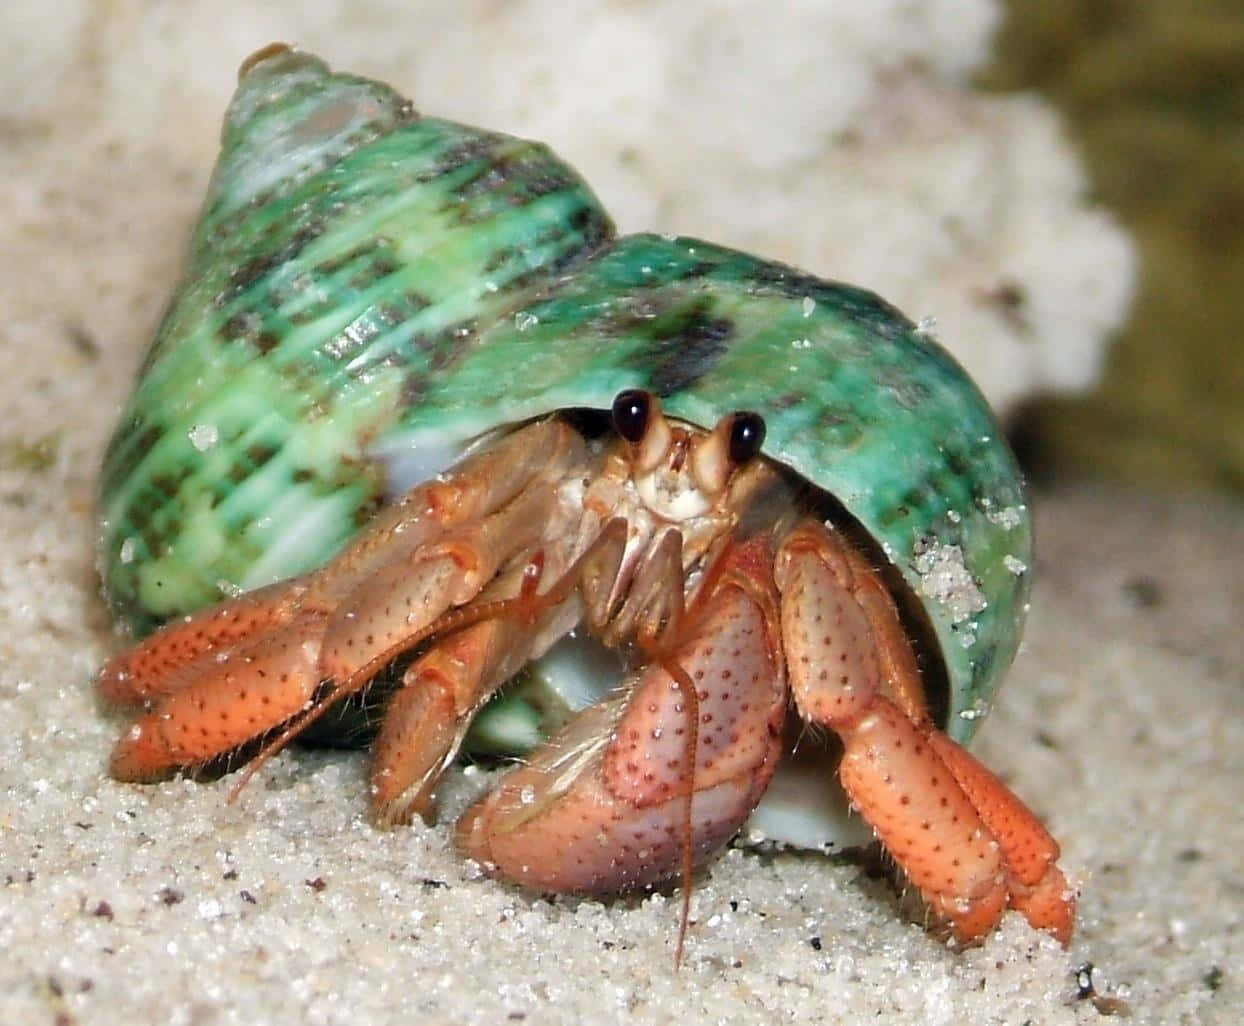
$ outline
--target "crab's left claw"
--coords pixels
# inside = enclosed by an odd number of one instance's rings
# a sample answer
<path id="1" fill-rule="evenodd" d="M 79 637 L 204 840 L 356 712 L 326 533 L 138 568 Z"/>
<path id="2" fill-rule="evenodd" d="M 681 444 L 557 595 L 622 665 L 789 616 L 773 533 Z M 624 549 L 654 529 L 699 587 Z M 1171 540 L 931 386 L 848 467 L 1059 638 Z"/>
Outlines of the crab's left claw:
<path id="1" fill-rule="evenodd" d="M 960 943 L 973 943 L 991 930 L 1009 905 L 1021 911 L 1035 927 L 1048 930 L 1065 945 L 1073 929 L 1075 898 L 1057 865 L 1058 845 L 1024 804 L 981 764 L 930 722 L 924 704 L 919 672 L 892 599 L 868 563 L 832 529 L 807 521 L 783 540 L 774 572 L 781 595 L 783 633 L 794 701 L 804 717 L 835 730 L 845 747 L 839 775 L 847 795 L 929 906 Z"/>
<path id="2" fill-rule="evenodd" d="M 781 753 L 781 732 L 785 709 L 781 654 L 775 645 L 776 594 L 772 592 L 769 545 L 758 540 L 733 547 L 684 635 L 640 673 L 630 692 L 585 710 L 526 764 L 507 775 L 491 793 L 466 812 L 457 825 L 456 840 L 465 853 L 512 881 L 535 889 L 604 895 L 647 885 L 685 872 L 687 851 L 698 861 L 724 845 L 737 831 L 766 788 Z"/>

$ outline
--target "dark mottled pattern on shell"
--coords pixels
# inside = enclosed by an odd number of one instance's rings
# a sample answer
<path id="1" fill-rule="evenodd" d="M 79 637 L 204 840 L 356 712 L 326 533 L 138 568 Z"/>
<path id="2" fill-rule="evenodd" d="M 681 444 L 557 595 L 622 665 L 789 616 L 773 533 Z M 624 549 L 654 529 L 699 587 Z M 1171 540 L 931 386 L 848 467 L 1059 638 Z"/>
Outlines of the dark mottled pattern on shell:
<path id="1" fill-rule="evenodd" d="M 1017 468 L 983 399 L 953 358 L 874 294 L 695 240 L 642 235 L 618 240 L 587 186 L 543 146 L 414 115 L 405 101 L 380 84 L 330 73 L 311 57 L 287 55 L 266 61 L 245 77 L 228 115 L 222 155 L 186 273 L 108 454 L 104 475 L 102 569 L 112 608 L 140 629 L 237 588 L 248 588 L 320 564 L 364 521 L 386 492 L 385 469 L 376 454 L 439 452 L 488 430 L 566 407 L 608 407 L 617 390 L 641 386 L 661 394 L 668 412 L 706 426 L 733 409 L 756 409 L 768 422 L 765 452 L 830 493 L 869 532 L 922 601 L 944 654 L 951 686 L 952 735 L 967 739 L 1018 643 L 1027 602 L 1031 548 L 1029 517 Z"/>
<path id="2" fill-rule="evenodd" d="M 347 76 L 333 76 L 315 59 L 289 53 L 259 65 L 244 80 L 225 120 L 224 148 L 179 290 L 142 369 L 140 380 L 107 453 L 102 482 L 104 587 L 117 614 L 140 628 L 214 600 L 224 591 L 249 587 L 319 563 L 359 526 L 384 495 L 386 483 L 367 452 L 435 382 L 436 376 L 479 331 L 597 248 L 613 228 L 582 180 L 542 145 L 415 115 L 406 101 L 382 85 Z"/>

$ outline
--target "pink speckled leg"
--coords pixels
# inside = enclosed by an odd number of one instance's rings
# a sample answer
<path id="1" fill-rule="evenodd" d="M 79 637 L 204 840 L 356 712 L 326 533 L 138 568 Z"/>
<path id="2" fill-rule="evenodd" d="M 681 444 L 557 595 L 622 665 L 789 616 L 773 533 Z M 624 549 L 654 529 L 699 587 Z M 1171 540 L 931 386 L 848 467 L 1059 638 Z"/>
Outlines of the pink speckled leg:
<path id="1" fill-rule="evenodd" d="M 139 644 L 107 662 L 97 675 L 96 686 L 104 699 L 121 703 L 136 704 L 175 692 L 190 683 L 194 674 L 185 672 L 203 657 L 233 644 L 257 637 L 289 622 L 302 592 L 295 582 L 280 582 L 214 606 L 196 615 L 173 621 L 147 641 Z"/>

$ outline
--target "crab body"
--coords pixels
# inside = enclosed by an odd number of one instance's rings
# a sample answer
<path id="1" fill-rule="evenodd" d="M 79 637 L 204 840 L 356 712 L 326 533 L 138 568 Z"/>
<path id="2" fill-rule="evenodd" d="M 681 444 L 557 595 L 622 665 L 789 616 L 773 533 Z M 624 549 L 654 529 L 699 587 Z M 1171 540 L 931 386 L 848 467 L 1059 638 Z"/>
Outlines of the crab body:
<path id="1" fill-rule="evenodd" d="M 1008 903 L 1065 939 L 1073 913 L 1051 839 L 1016 798 L 963 750 L 1018 644 L 1028 595 L 1031 536 L 1020 476 L 983 399 L 950 355 L 874 294 L 696 240 L 647 235 L 619 238 L 585 183 L 543 146 L 419 116 L 392 90 L 275 46 L 245 64 L 186 273 L 107 454 L 102 485 L 101 573 L 113 612 L 140 632 L 171 621 L 100 672 L 108 697 L 148 706 L 117 746 L 114 773 L 141 780 L 263 741 L 273 751 L 384 673 L 401 677 L 375 744 L 372 789 L 378 820 L 397 821 L 428 809 L 437 780 L 489 695 L 568 632 L 579 630 L 622 653 L 628 669 L 617 693 L 585 711 L 459 822 L 459 843 L 504 876 L 544 889 L 606 893 L 672 876 L 726 843 L 764 792 L 779 759 L 787 705 L 842 738 L 842 785 L 941 920 L 963 941 L 989 930 Z"/>

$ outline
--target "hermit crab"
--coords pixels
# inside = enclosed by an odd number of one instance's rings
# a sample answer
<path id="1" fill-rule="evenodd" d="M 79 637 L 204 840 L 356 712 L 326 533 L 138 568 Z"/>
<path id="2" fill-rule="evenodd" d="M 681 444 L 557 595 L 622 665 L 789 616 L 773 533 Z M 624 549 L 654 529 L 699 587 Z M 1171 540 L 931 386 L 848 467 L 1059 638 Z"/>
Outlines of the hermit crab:
<path id="1" fill-rule="evenodd" d="M 604 894 L 683 876 L 732 838 L 767 789 L 786 746 L 788 719 L 838 740 L 838 779 L 850 802 L 924 899 L 932 919 L 961 943 L 982 937 L 1010 906 L 1066 942 L 1075 904 L 1056 862 L 1059 848 L 1024 805 L 964 749 L 1017 647 L 1029 590 L 1030 525 L 1019 473 L 982 397 L 955 362 L 923 330 L 873 294 L 697 240 L 646 235 L 619 237 L 585 183 L 543 145 L 422 116 L 386 85 L 331 71 L 318 59 L 275 44 L 245 62 L 186 271 L 106 455 L 101 496 L 101 575 L 113 613 L 146 638 L 104 665 L 97 684 L 108 699 L 141 707 L 112 754 L 112 774 L 133 781 L 263 758 L 306 732 L 344 730 L 352 703 L 377 716 L 371 775 L 373 814 L 383 824 L 429 812 L 437 784 L 490 696 L 558 651 L 591 677 L 603 650 L 621 667 L 604 692 L 461 817 L 459 847 L 499 876 L 536 890 Z"/>

